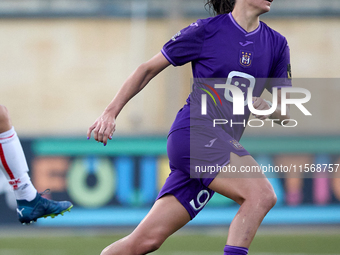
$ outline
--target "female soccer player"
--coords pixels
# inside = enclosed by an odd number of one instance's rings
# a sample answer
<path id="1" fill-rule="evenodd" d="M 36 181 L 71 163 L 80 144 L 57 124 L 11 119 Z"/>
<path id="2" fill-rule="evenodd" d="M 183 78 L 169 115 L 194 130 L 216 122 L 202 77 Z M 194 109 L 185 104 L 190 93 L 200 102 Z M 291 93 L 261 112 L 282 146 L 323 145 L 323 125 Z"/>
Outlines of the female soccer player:
<path id="1" fill-rule="evenodd" d="M 162 51 L 147 62 L 139 66 L 127 80 L 107 108 L 88 130 L 88 139 L 94 132 L 94 138 L 105 146 L 115 130 L 117 116 L 127 102 L 147 85 L 150 80 L 169 65 L 179 66 L 191 62 L 195 81 L 186 105 L 179 111 L 169 133 L 167 147 L 171 172 L 159 194 L 154 205 L 146 217 L 131 234 L 107 247 L 102 251 L 101 255 L 145 254 L 157 250 L 168 237 L 186 224 L 200 212 L 215 191 L 237 202 L 240 207 L 230 226 L 226 245 L 224 251 L 224 255 L 246 254 L 258 228 L 266 214 L 276 204 L 276 196 L 268 180 L 260 172 L 252 176 L 262 178 L 250 178 L 248 174 L 239 173 L 231 179 L 230 174 L 222 172 L 210 175 L 198 173 L 193 170 L 193 166 L 231 166 L 239 170 L 243 167 L 259 167 L 256 161 L 238 142 L 245 128 L 243 124 L 247 121 L 250 114 L 248 107 L 244 107 L 244 115 L 234 115 L 232 99 L 226 85 L 231 85 L 239 89 L 248 97 L 247 87 L 253 87 L 253 107 L 258 110 L 269 110 L 271 105 L 260 97 L 265 88 L 271 91 L 286 86 L 291 86 L 288 74 L 290 70 L 289 50 L 286 39 L 258 19 L 260 15 L 270 10 L 272 0 L 210 0 L 206 3 L 215 10 L 217 16 L 197 21 L 179 32 L 163 47 Z M 288 118 L 288 114 L 283 117 L 280 113 L 281 96 L 278 92 L 278 108 L 270 115 L 255 115 L 259 120 L 270 118 L 278 122 Z M 212 125 L 214 119 L 228 120 L 228 125 Z M 217 104 L 204 95 L 209 94 L 216 97 Z M 248 105 L 246 100 L 244 106 Z"/>
<path id="2" fill-rule="evenodd" d="M 73 205 L 67 201 L 58 202 L 44 198 L 37 191 L 33 185 L 28 174 L 28 168 L 23 150 L 22 149 L 19 139 L 12 125 L 7 108 L 0 104 L 0 168 L 3 172 L 8 180 L 14 191 L 18 206 L 17 210 L 17 214 L 20 222 L 24 224 L 28 224 L 33 222 L 42 217 L 53 216 L 53 217 L 71 209 Z"/>

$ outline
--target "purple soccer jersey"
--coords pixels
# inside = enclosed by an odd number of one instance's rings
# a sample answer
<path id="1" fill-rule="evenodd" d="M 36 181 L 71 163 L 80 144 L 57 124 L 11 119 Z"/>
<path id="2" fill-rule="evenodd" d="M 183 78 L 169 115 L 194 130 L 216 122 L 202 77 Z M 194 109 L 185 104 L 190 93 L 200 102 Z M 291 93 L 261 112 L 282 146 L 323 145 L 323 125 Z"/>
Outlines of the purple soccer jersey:
<path id="1" fill-rule="evenodd" d="M 178 114 L 171 128 L 170 133 L 180 128 L 197 125 L 212 125 L 212 119 L 226 119 L 235 123 L 243 123 L 248 120 L 250 113 L 246 103 L 248 87 L 253 87 L 253 96 L 260 97 L 265 88 L 271 92 L 273 87 L 291 86 L 290 75 L 290 61 L 289 48 L 285 38 L 262 22 L 257 29 L 249 33 L 236 23 L 231 13 L 205 19 L 199 20 L 176 34 L 162 49 L 162 53 L 172 65 L 179 66 L 191 61 L 194 80 L 192 92 L 187 99 L 187 103 Z M 235 85 L 245 93 L 245 115 L 233 115 L 232 94 L 220 88 L 216 88 L 215 84 L 227 84 Z M 246 125 L 237 124 L 232 126 L 224 124 L 223 129 L 239 142 Z M 209 91 L 216 100 L 207 100 L 207 116 L 201 116 L 201 95 Z"/>
<path id="2" fill-rule="evenodd" d="M 250 155 L 249 153 L 239 142 L 246 125 L 225 125 L 214 128 L 212 124 L 214 119 L 225 119 L 234 123 L 243 123 L 249 120 L 250 111 L 247 105 L 248 87 L 253 87 L 253 96 L 259 97 L 266 88 L 271 92 L 273 87 L 291 86 L 289 48 L 285 38 L 261 22 L 259 26 L 255 31 L 248 33 L 236 23 L 231 13 L 197 21 L 178 33 L 162 48 L 162 53 L 172 65 L 179 66 L 191 61 L 194 80 L 192 87 L 192 91 L 187 100 L 187 104 L 179 111 L 171 128 L 168 138 L 167 148 L 171 172 L 157 198 L 158 199 L 167 194 L 173 194 L 186 209 L 192 219 L 200 212 L 215 192 L 208 187 L 217 175 L 217 171 L 205 171 L 209 169 L 216 169 L 229 163 L 231 152 L 240 156 Z M 243 92 L 244 106 L 244 115 L 233 115 L 233 96 L 228 89 L 223 88 L 223 84 L 229 84 L 238 88 Z M 202 97 L 206 95 L 206 114 L 202 114 Z M 234 175 L 229 177 L 240 177 Z"/>

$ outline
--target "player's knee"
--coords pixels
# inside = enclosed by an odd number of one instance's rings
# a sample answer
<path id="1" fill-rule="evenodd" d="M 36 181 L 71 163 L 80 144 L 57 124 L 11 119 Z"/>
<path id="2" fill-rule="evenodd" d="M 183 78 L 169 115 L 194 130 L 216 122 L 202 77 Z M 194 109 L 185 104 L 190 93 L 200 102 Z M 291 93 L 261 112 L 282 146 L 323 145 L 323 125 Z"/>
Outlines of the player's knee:
<path id="1" fill-rule="evenodd" d="M 277 197 L 272 187 L 270 187 L 265 191 L 261 197 L 261 203 L 260 201 L 262 207 L 265 211 L 269 211 L 272 207 L 273 208 L 277 201 Z"/>
<path id="2" fill-rule="evenodd" d="M 152 237 L 141 241 L 137 247 L 137 248 L 134 253 L 134 255 L 138 255 L 145 254 L 158 250 L 161 246 L 164 241 L 162 238 L 158 237 Z"/>
<path id="3" fill-rule="evenodd" d="M 106 248 L 103 250 L 102 251 L 100 254 L 101 255 L 108 255 L 107 250 L 107 248 Z"/>
<path id="4" fill-rule="evenodd" d="M 101 253 L 99 254 L 102 255 L 113 255 L 114 253 L 112 251 L 112 244 L 103 249 Z"/>
<path id="5" fill-rule="evenodd" d="M 157 236 L 158 235 L 151 236 L 150 233 L 145 235 L 140 235 L 132 234 L 114 243 L 107 247 L 102 251 L 100 255 L 120 255 L 124 254 L 135 255 L 141 255 L 149 253 L 155 251 L 160 248 L 160 247 L 165 240 L 161 235 Z"/>
<path id="6" fill-rule="evenodd" d="M 252 192 L 248 192 L 243 198 L 243 201 L 248 203 L 255 204 L 259 208 L 260 208 L 266 213 L 276 204 L 277 198 L 275 193 L 271 185 L 269 183 L 264 185 L 263 184 L 259 185 L 257 185 L 251 189 L 249 190 Z"/>

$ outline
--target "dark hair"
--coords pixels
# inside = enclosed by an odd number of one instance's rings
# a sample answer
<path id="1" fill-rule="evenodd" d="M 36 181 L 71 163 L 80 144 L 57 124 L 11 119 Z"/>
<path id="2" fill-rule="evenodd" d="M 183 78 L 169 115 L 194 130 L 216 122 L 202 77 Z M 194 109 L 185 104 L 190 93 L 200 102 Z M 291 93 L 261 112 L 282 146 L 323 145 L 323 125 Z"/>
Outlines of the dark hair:
<path id="1" fill-rule="evenodd" d="M 209 9 L 213 9 L 214 14 L 218 15 L 221 14 L 229 13 L 233 11 L 235 3 L 236 0 L 207 0 L 206 4 L 204 5 L 209 7 Z"/>

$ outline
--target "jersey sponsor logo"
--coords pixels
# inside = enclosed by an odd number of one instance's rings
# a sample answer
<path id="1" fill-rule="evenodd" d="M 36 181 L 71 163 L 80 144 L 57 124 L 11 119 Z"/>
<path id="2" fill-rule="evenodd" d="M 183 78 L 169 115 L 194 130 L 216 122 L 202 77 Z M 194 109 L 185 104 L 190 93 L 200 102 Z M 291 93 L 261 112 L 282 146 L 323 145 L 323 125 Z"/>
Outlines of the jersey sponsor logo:
<path id="1" fill-rule="evenodd" d="M 246 41 L 245 43 L 241 42 L 239 42 L 240 45 L 244 47 L 248 45 L 253 44 L 253 42 L 251 41 Z"/>
<path id="2" fill-rule="evenodd" d="M 239 62 L 242 67 L 244 67 L 248 68 L 252 65 L 253 57 L 253 52 L 241 50 L 240 53 L 239 58 Z"/>
<path id="3" fill-rule="evenodd" d="M 176 41 L 179 36 L 181 35 L 181 31 L 180 31 L 174 35 L 171 39 L 172 41 Z"/>
<path id="4" fill-rule="evenodd" d="M 190 205 L 191 205 L 193 209 L 197 211 L 201 209 L 206 205 L 210 198 L 210 195 L 208 191 L 206 190 L 201 190 L 198 194 L 196 198 L 196 202 L 195 204 L 195 199 L 193 199 L 190 201 Z M 201 202 L 201 197 L 203 196 L 206 195 L 205 201 Z M 196 205 L 197 203 L 197 207 Z"/>
<path id="5" fill-rule="evenodd" d="M 287 67 L 287 73 L 288 79 L 292 80 L 290 79 L 292 79 L 291 64 L 288 64 Z"/>
<path id="6" fill-rule="evenodd" d="M 210 140 L 208 144 L 207 144 L 204 146 L 209 148 L 212 147 L 214 143 L 217 139 L 217 138 Z"/>
<path id="7" fill-rule="evenodd" d="M 229 141 L 233 146 L 235 148 L 238 150 L 241 150 L 245 148 L 239 143 L 239 142 L 234 139 L 230 141 Z"/>

